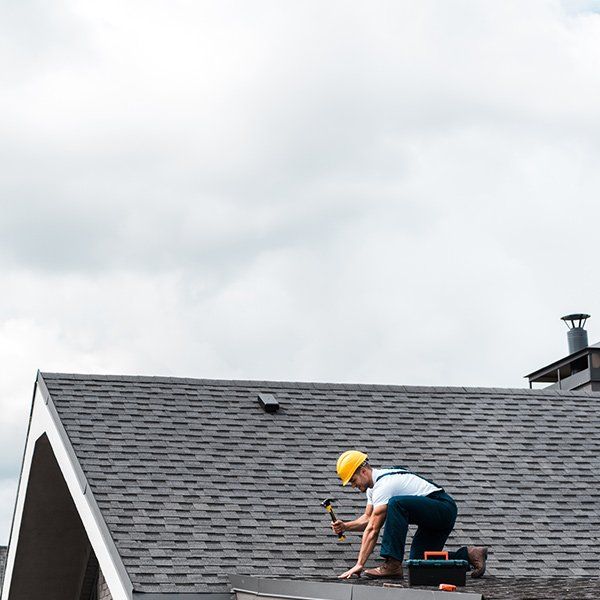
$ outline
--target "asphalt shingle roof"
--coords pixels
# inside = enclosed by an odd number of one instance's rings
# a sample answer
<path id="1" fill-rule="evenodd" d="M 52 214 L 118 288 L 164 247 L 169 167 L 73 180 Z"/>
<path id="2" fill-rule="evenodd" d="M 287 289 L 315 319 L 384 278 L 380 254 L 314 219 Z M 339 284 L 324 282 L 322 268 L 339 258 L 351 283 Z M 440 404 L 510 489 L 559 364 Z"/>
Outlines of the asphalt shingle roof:
<path id="1" fill-rule="evenodd" d="M 227 591 L 227 573 L 276 577 L 333 577 L 354 563 L 360 542 L 355 533 L 346 544 L 338 544 L 328 527 L 328 517 L 318 503 L 327 496 L 336 496 L 339 518 L 347 519 L 362 512 L 365 498 L 357 491 L 340 488 L 335 473 L 336 457 L 347 448 L 366 449 L 374 466 L 404 465 L 439 482 L 458 501 L 459 517 L 448 547 L 474 543 L 490 545 L 489 579 L 543 577 L 598 582 L 600 555 L 600 394 L 480 388 L 439 388 L 363 385 L 257 382 L 56 374 L 42 374 L 136 591 Z M 273 393 L 282 407 L 275 415 L 264 412 L 257 401 L 258 393 Z"/>
<path id="2" fill-rule="evenodd" d="M 467 578 L 467 587 L 458 587 L 457 590 L 467 593 L 481 594 L 485 600 L 597 600 L 600 595 L 600 582 L 598 578 L 565 576 L 545 577 L 540 577 L 533 572 L 526 577 L 500 577 L 492 575 L 487 575 L 480 579 L 474 580 Z M 381 582 L 372 583 L 364 578 L 353 583 L 357 584 L 381 586 Z M 405 579 L 399 582 L 387 582 L 386 585 L 409 587 Z M 426 587 L 422 586 L 413 589 L 434 590 L 432 586 Z M 447 596 L 447 598 L 453 600 L 454 596 Z"/>

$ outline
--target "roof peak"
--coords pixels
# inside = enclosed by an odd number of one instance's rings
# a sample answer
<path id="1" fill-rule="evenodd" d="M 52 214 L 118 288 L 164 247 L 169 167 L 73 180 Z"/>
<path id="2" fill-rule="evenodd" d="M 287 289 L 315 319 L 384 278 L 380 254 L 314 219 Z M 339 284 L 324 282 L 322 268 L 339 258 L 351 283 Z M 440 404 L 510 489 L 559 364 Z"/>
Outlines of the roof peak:
<path id="1" fill-rule="evenodd" d="M 575 395 L 588 396 L 595 393 L 586 390 L 572 391 L 560 390 L 466 386 L 430 386 L 364 383 L 336 382 L 265 380 L 196 378 L 163 376 L 74 373 L 48 372 L 40 371 L 40 375 L 46 380 L 63 380 L 100 381 L 177 384 L 213 385 L 237 387 L 248 387 L 260 389 L 267 387 L 272 388 L 286 388 L 295 387 L 299 389 L 353 390 L 406 393 L 459 394 L 522 394 L 527 396 L 546 395 Z"/>

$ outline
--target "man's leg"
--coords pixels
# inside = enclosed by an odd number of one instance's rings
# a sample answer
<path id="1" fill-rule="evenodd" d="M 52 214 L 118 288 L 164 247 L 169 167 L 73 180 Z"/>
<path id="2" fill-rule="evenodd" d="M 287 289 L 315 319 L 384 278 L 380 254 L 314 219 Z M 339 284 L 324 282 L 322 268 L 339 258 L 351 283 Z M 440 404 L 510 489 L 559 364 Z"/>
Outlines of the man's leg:
<path id="1" fill-rule="evenodd" d="M 407 507 L 409 501 L 414 496 L 397 496 L 390 499 L 388 503 L 385 524 L 381 544 L 380 555 L 385 558 L 393 558 L 400 561 L 403 561 L 404 552 L 409 522 L 410 514 Z"/>
<path id="2" fill-rule="evenodd" d="M 402 563 L 409 521 L 407 512 L 402 505 L 402 499 L 407 497 L 399 497 L 391 498 L 388 503 L 384 531 L 382 538 L 381 551 L 381 556 L 385 558 L 384 563 L 377 567 L 365 570 L 364 575 L 370 578 L 399 578 L 403 577 Z"/>
<path id="3" fill-rule="evenodd" d="M 409 524 L 416 524 L 419 528 L 416 533 L 411 551 L 411 558 L 423 558 L 423 550 L 441 549 L 453 527 L 457 513 L 456 504 L 449 496 L 444 495 L 447 499 L 443 500 L 416 496 L 399 496 L 391 498 L 388 504 L 385 527 L 382 539 L 381 550 L 381 557 L 392 558 L 403 561 L 406 537 Z M 430 543 L 434 547 L 425 547 Z"/>
<path id="4" fill-rule="evenodd" d="M 388 504 L 385 527 L 383 535 L 380 553 L 382 557 L 403 561 L 406 538 L 409 524 L 416 524 L 418 528 L 413 539 L 410 555 L 411 559 L 423 559 L 425 550 L 442 550 L 454 526 L 457 514 L 457 508 L 455 503 L 449 495 L 442 493 L 435 498 L 411 496 L 400 496 L 391 498 Z M 456 552 L 449 552 L 449 559 L 467 560 L 473 568 L 471 577 L 481 577 L 485 572 L 487 556 L 487 547 L 461 547 Z"/>
<path id="5" fill-rule="evenodd" d="M 443 493 L 434 498 L 423 498 L 416 511 L 412 522 L 418 525 L 411 547 L 410 559 L 423 559 L 425 551 L 441 551 L 454 526 L 457 514 L 457 508 L 455 503 L 449 495 Z"/>
<path id="6" fill-rule="evenodd" d="M 474 546 L 464 547 L 464 546 L 453 552 L 449 552 L 449 559 L 464 560 L 468 562 L 471 569 L 471 577 L 476 578 L 482 577 L 485 572 L 488 553 L 488 548 L 484 546 Z"/>
<path id="7" fill-rule="evenodd" d="M 464 560 L 468 562 L 469 561 L 468 552 L 468 547 L 464 546 L 455 551 L 449 552 L 448 557 L 452 560 Z"/>
<path id="8" fill-rule="evenodd" d="M 439 551 L 443 550 L 446 541 L 453 529 L 441 530 L 434 530 L 422 527 L 419 527 L 414 535 L 410 552 L 410 559 L 423 559 L 425 551 Z"/>

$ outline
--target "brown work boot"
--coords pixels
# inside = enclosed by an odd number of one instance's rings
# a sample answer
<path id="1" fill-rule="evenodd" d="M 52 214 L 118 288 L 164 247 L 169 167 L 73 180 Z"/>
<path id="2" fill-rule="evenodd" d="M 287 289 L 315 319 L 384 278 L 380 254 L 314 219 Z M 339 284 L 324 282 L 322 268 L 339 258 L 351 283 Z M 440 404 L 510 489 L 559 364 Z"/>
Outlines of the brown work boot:
<path id="1" fill-rule="evenodd" d="M 403 576 L 402 561 L 392 558 L 385 558 L 383 564 L 378 567 L 363 571 L 364 575 L 372 579 L 383 578 L 402 578 Z"/>
<path id="2" fill-rule="evenodd" d="M 482 577 L 486 569 L 486 563 L 488 552 L 488 547 L 467 547 L 468 557 L 470 563 L 473 569 L 469 575 L 473 578 L 477 578 Z"/>

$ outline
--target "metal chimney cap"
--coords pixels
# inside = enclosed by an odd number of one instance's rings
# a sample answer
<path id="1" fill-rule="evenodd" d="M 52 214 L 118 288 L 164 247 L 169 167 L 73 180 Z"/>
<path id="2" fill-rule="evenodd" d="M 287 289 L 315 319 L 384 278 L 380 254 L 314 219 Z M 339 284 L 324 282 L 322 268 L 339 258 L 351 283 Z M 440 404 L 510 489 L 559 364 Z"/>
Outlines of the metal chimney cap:
<path id="1" fill-rule="evenodd" d="M 580 328 L 584 326 L 586 321 L 591 316 L 588 314 L 580 313 L 576 313 L 560 317 L 567 325 L 571 329 L 576 328 L 576 327 Z M 574 321 L 578 321 L 577 325 Z"/>

